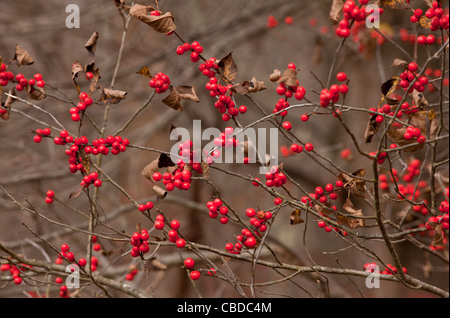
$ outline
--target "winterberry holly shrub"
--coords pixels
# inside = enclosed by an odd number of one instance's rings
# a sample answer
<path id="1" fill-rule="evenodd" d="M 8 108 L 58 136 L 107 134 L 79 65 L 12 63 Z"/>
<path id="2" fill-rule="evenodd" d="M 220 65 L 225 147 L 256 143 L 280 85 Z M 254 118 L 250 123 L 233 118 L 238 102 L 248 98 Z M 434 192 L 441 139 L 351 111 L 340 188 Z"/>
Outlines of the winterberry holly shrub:
<path id="1" fill-rule="evenodd" d="M 61 77 L 34 58 L 33 44 L 16 37 L 15 47 L 0 46 L 0 134 L 1 138 L 0 211 L 0 295 L 26 295 L 30 297 L 343 297 L 448 297 L 448 157 L 448 34 L 449 20 L 448 5 L 443 1 L 312 1 L 275 2 L 241 10 L 241 4 L 230 3 L 209 19 L 206 11 L 190 12 L 185 4 L 171 2 L 149 5 L 115 0 L 91 9 L 112 16 L 108 21 L 123 34 L 113 43 L 102 42 L 102 33 L 92 28 L 83 42 L 71 41 L 71 46 L 82 50 L 52 52 L 52 59 L 70 59 Z M 271 127 L 277 131 L 277 158 L 267 152 L 252 158 L 252 150 L 261 146 L 236 137 L 236 132 L 257 129 L 268 132 Z M 200 148 L 195 137 L 173 139 L 172 132 L 180 127 L 193 128 L 196 119 L 220 132 L 210 140 L 212 148 Z M 222 162 L 228 151 L 242 154 L 243 161 Z"/>

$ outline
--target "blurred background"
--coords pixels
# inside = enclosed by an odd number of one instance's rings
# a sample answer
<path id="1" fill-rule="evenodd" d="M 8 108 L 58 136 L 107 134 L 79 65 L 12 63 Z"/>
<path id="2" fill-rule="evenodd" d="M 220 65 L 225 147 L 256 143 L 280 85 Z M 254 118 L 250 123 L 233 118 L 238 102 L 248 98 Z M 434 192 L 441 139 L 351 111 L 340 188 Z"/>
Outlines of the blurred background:
<path id="1" fill-rule="evenodd" d="M 232 52 L 239 71 L 236 81 L 256 79 L 265 82 L 267 89 L 251 96 L 270 114 L 279 98 L 269 77 L 274 69 L 284 70 L 290 62 L 300 69 L 298 78 L 311 100 L 317 101 L 322 82 L 326 83 L 340 39 L 335 36 L 332 23 L 328 18 L 331 1 L 268 1 L 163 0 L 158 2 L 161 10 L 173 12 L 178 33 L 186 42 L 199 41 L 204 48 L 203 56 L 221 58 Z M 47 83 L 48 98 L 33 103 L 53 114 L 73 131 L 77 124 L 70 121 L 68 110 L 71 106 L 66 100 L 77 100 L 78 96 L 71 79 L 72 63 L 86 61 L 88 53 L 84 45 L 94 31 L 99 34 L 95 52 L 95 65 L 100 69 L 101 87 L 109 87 L 116 64 L 123 31 L 123 20 L 112 0 L 83 1 L 53 0 L 39 2 L 28 0 L 12 1 L 0 0 L 0 55 L 4 64 L 13 59 L 16 44 L 20 44 L 35 60 L 34 65 L 18 67 L 12 64 L 9 70 L 29 76 L 40 72 Z M 157 33 L 140 21 L 132 19 L 126 36 L 120 67 L 113 88 L 127 92 L 126 98 L 119 103 L 112 105 L 106 133 L 111 134 L 124 125 L 151 95 L 148 79 L 135 73 L 143 66 L 148 66 L 153 74 L 164 71 L 175 85 L 196 86 L 200 102 L 183 101 L 184 111 L 178 112 L 164 105 L 156 95 L 149 105 L 121 135 L 133 144 L 168 151 L 174 142 L 169 139 L 170 125 L 191 129 L 193 119 L 201 119 L 203 127 L 216 127 L 222 130 L 231 124 L 223 122 L 205 86 L 206 79 L 187 55 L 179 56 L 174 52 L 180 41 L 177 37 Z M 44 127 L 13 111 L 8 121 L 0 121 L 0 183 L 20 202 L 59 222 L 86 229 L 86 219 L 60 203 L 49 205 L 44 202 L 46 190 L 53 189 L 60 201 L 87 214 L 89 206 L 83 195 L 72 200 L 67 197 L 78 187 L 80 179 L 69 172 L 66 156 L 61 148 L 46 140 L 39 144 L 34 143 L 32 130 Z M 283 262 L 290 263 L 359 269 L 372 259 L 333 233 L 326 233 L 317 227 L 312 216 L 304 224 L 290 225 L 290 208 L 280 210 L 268 239 Z M 362 31 L 357 38 L 349 38 L 337 59 L 333 74 L 344 70 L 350 79 L 350 91 L 344 104 L 362 108 L 377 107 L 380 100 L 380 85 L 397 72 L 390 66 L 395 58 L 406 59 L 399 50 L 389 43 L 382 44 L 372 32 Z M 189 191 L 176 190 L 155 205 L 168 216 L 179 219 L 184 236 L 190 240 L 222 250 L 242 229 L 232 224 L 223 225 L 207 216 L 206 202 L 217 193 L 211 184 L 197 180 Z M 67 242 L 77 257 L 84 257 L 87 236 L 52 224 L 13 205 L 4 193 L 0 193 L 0 241 L 25 256 L 43 259 L 43 253 L 29 242 L 37 242 L 53 261 L 57 254 L 29 231 L 22 222 L 57 246 Z M 287 119 L 293 123 L 292 132 L 305 142 L 312 142 L 319 153 L 346 171 L 369 168 L 371 163 L 357 156 L 350 160 L 341 157 L 341 151 L 347 147 L 356 154 L 351 140 L 337 120 L 329 116 L 313 116 L 306 124 L 300 121 L 301 114 L 310 112 L 313 108 L 301 108 L 289 112 Z M 168 269 L 145 272 L 137 261 L 139 273 L 130 284 L 158 297 L 197 297 L 182 265 L 182 256 L 172 248 L 161 247 L 156 256 Z M 159 154 L 130 147 L 124 154 L 104 157 L 102 168 L 140 204 L 155 199 L 151 183 L 141 176 L 141 170 Z M 266 209 L 273 208 L 273 196 L 243 180 L 212 169 L 210 179 L 220 191 L 220 196 L 242 216 L 248 207 Z M 105 183 L 100 192 L 101 216 L 105 222 L 130 236 L 138 224 L 150 229 L 150 222 L 111 184 Z M 410 274 L 442 288 L 448 289 L 448 268 L 446 264 L 405 241 L 395 245 Z M 327 274 L 331 297 L 426 297 L 430 295 L 383 281 L 381 289 L 368 290 L 364 285 L 364 279 Z M 322 168 L 307 155 L 280 156 L 287 172 L 308 191 L 336 180 L 336 175 Z M 123 280 L 134 260 L 129 255 L 123 256 L 130 244 L 101 241 L 103 251 L 94 254 L 99 258 L 99 268 L 105 276 Z M 299 275 L 294 280 L 259 288 L 257 297 L 298 297 L 325 296 L 312 275 Z M 399 29 L 408 26 L 409 13 L 386 10 L 382 17 L 383 30 L 413 55 L 415 47 L 400 37 Z M 239 297 L 226 282 L 204 276 L 198 282 L 198 289 L 204 297 Z M 363 145 L 363 137 L 368 118 L 366 112 L 352 112 L 344 117 L 365 151 L 372 151 L 375 144 Z M 213 262 L 231 270 L 240 279 L 249 283 L 251 270 L 250 264 L 229 260 L 226 267 L 216 256 Z M 45 286 L 11 286 L 1 282 L 0 297 L 25 297 L 24 290 L 44 290 Z M 80 8 L 80 29 L 66 28 L 66 6 L 75 2 Z M 236 101 L 249 107 L 241 122 L 249 123 L 261 117 L 261 111 L 244 96 L 237 96 Z M 360 242 L 391 264 L 391 260 L 382 241 Z M 257 266 L 256 282 L 280 279 L 279 275 L 271 269 Z M 17 101 L 12 107 L 43 121 L 50 121 L 49 117 Z M 220 167 L 245 175 L 257 176 L 257 166 L 229 165 Z M 95 105 L 89 109 L 90 117 L 101 127 L 105 106 Z M 96 132 L 88 122 L 82 128 L 86 137 L 95 138 Z M 82 291 L 81 297 L 101 295 L 101 291 L 94 287 Z M 395 216 L 403 207 L 390 202 L 388 218 Z M 82 76 L 78 80 L 82 90 L 88 88 L 88 82 Z M 294 186 L 287 184 L 294 197 L 303 195 Z M 437 102 L 436 92 L 426 95 L 430 102 Z M 112 233 L 109 229 L 98 226 L 98 233 Z M 280 137 L 280 146 L 290 146 L 289 141 Z M 423 62 L 426 54 L 419 51 L 418 62 Z M 414 35 L 418 31 L 409 26 L 406 31 Z M 141 4 L 154 5 L 152 1 L 142 0 Z M 415 154 L 421 159 L 426 153 L 422 151 Z M 57 286 L 52 286 L 53 296 L 57 295 Z M 270 16 L 277 22 L 268 26 Z M 439 158 L 447 157 L 445 148 Z M 117 298 L 124 294 L 111 292 Z M 429 65 L 438 68 L 438 61 Z M 367 208 L 366 216 L 374 212 Z"/>

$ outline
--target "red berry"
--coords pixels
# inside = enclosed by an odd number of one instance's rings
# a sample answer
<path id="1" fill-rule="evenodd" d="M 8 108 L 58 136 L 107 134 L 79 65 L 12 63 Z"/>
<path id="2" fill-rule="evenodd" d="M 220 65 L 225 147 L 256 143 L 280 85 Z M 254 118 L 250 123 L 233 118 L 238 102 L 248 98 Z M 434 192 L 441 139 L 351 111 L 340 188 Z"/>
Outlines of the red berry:
<path id="1" fill-rule="evenodd" d="M 186 243 L 184 239 L 180 238 L 177 240 L 176 241 L 176 245 L 178 248 L 182 248 L 184 247 Z"/>
<path id="2" fill-rule="evenodd" d="M 86 259 L 82 258 L 80 258 L 78 262 L 78 264 L 82 267 L 84 267 L 87 263 Z"/>
<path id="3" fill-rule="evenodd" d="M 314 148 L 312 144 L 311 143 L 307 143 L 306 145 L 305 143 L 305 149 L 309 152 L 313 150 Z"/>
<path id="4" fill-rule="evenodd" d="M 337 80 L 342 82 L 347 80 L 347 76 L 346 73 L 342 72 L 339 72 L 337 75 Z"/>
<path id="5" fill-rule="evenodd" d="M 184 266 L 189 269 L 193 269 L 195 264 L 194 260 L 191 258 L 186 258 L 184 261 Z"/>
<path id="6" fill-rule="evenodd" d="M 197 280 L 199 279 L 201 275 L 200 272 L 196 271 L 192 271 L 190 274 L 190 278 L 193 280 Z"/>
<path id="7" fill-rule="evenodd" d="M 172 220 L 170 224 L 171 228 L 174 230 L 178 230 L 180 226 L 180 225 L 179 221 L 175 219 L 176 220 Z"/>

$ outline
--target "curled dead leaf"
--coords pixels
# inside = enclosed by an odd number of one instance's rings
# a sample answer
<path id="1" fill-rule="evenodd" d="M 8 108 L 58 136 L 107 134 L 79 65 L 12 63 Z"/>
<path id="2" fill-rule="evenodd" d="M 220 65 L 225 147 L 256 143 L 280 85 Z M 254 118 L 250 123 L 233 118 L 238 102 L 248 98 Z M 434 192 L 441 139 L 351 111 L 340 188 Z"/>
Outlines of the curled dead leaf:
<path id="1" fill-rule="evenodd" d="M 338 180 L 342 181 L 343 183 L 344 188 L 348 188 L 355 194 L 359 196 L 364 196 L 365 190 L 365 181 L 366 180 L 360 179 L 365 177 L 366 173 L 365 169 L 362 168 L 357 170 L 349 175 L 341 172 L 338 176 Z"/>
<path id="2" fill-rule="evenodd" d="M 41 100 L 46 98 L 46 95 L 44 89 L 40 87 L 35 87 L 28 85 L 27 90 L 28 95 L 31 99 L 36 100 Z"/>
<path id="3" fill-rule="evenodd" d="M 199 99 L 196 93 L 196 90 L 194 86 L 179 86 L 175 88 L 178 92 L 180 96 L 181 99 L 184 99 L 193 101 L 198 103 L 199 101 Z"/>
<path id="4" fill-rule="evenodd" d="M 1 108 L 7 111 L 2 113 L 0 116 L 3 120 L 9 120 L 10 116 L 10 113 L 11 105 L 17 100 L 11 96 L 16 96 L 15 92 L 12 89 L 8 91 L 9 95 L 7 97 L 6 101 L 1 103 Z M 2 96 L 2 89 L 0 86 L 0 96 Z M 1 59 L 0 61 L 1 63 Z M 0 99 L 1 101 L 1 97 Z"/>
<path id="5" fill-rule="evenodd" d="M 179 92 L 171 86 L 170 87 L 170 92 L 168 96 L 167 96 L 162 100 L 160 101 L 162 102 L 171 108 L 178 111 L 183 111 L 184 109 L 181 104 L 181 97 Z"/>
<path id="6" fill-rule="evenodd" d="M 232 92 L 237 93 L 244 95 L 250 93 L 258 92 L 259 91 L 264 90 L 268 87 L 265 86 L 263 81 L 258 81 L 254 76 L 251 81 L 244 81 L 238 84 L 233 85 L 230 89 Z"/>
<path id="7" fill-rule="evenodd" d="M 440 247 L 444 246 L 444 233 L 442 229 L 442 225 L 440 224 L 434 224 L 433 228 L 434 232 L 432 244 L 432 246 Z"/>
<path id="8" fill-rule="evenodd" d="M 348 213 L 348 216 L 342 215 L 343 214 L 338 214 L 338 220 L 343 224 L 347 225 L 352 228 L 364 227 L 365 223 L 364 219 L 360 218 L 357 218 L 363 216 L 362 209 L 356 209 L 355 207 L 349 198 L 347 198 L 347 199 L 343 206 L 343 210 L 347 213 Z"/>
<path id="9" fill-rule="evenodd" d="M 136 72 L 136 73 L 149 78 L 150 78 L 154 77 L 151 75 L 149 67 L 145 66 L 142 66 L 144 67 L 140 67 L 142 68 Z"/>
<path id="10" fill-rule="evenodd" d="M 236 79 L 238 73 L 238 69 L 236 64 L 234 61 L 233 56 L 233 52 L 229 52 L 226 56 L 219 60 L 217 64 L 218 64 L 220 72 L 221 72 L 221 78 L 226 82 L 230 84 Z"/>
<path id="11" fill-rule="evenodd" d="M 105 105 L 110 104 L 115 104 L 119 103 L 122 99 L 125 99 L 127 92 L 125 91 L 116 90 L 112 89 L 104 88 L 101 95 L 100 100 L 101 104 Z"/>
<path id="12" fill-rule="evenodd" d="M 304 219 L 300 217 L 301 213 L 301 210 L 299 209 L 295 209 L 297 210 L 292 211 L 290 215 L 290 225 L 292 225 L 304 223 Z"/>
<path id="13" fill-rule="evenodd" d="M 166 197 L 167 193 L 168 192 L 164 189 L 158 186 L 159 185 L 154 185 L 153 188 L 152 188 L 155 193 L 162 199 Z"/>
<path id="14" fill-rule="evenodd" d="M 330 20 L 334 23 L 336 24 L 337 23 L 340 21 L 340 12 L 342 11 L 344 4 L 344 0 L 333 0 L 329 15 Z"/>
<path id="15" fill-rule="evenodd" d="M 34 63 L 34 60 L 29 53 L 18 44 L 16 44 L 15 51 L 14 59 L 12 60 L 16 61 L 18 66 L 26 65 L 30 65 Z"/>
<path id="16" fill-rule="evenodd" d="M 150 12 L 156 10 L 150 6 L 146 6 L 139 4 L 134 4 L 129 11 L 129 15 L 143 22 L 153 28 L 155 31 L 166 34 L 173 32 L 176 28 L 174 21 L 174 17 L 171 12 L 167 12 L 158 16 L 154 15 L 150 15 Z"/>
<path id="17" fill-rule="evenodd" d="M 84 70 L 87 72 L 93 72 L 95 68 L 95 49 L 99 34 L 97 33 L 99 32 L 94 32 L 88 40 L 85 45 L 85 47 L 88 51 L 88 57 L 85 64 Z"/>
<path id="18" fill-rule="evenodd" d="M 71 74 L 72 74 L 72 81 L 74 85 L 77 89 L 78 93 L 82 92 L 81 91 L 79 86 L 77 82 L 76 81 L 77 76 L 78 78 L 78 73 L 83 71 L 83 67 L 79 62 L 75 62 L 74 64 L 73 62 Z"/>
<path id="19" fill-rule="evenodd" d="M 278 82 L 290 87 L 294 87 L 298 85 L 297 75 L 297 71 L 293 69 L 289 68 L 285 70 L 278 81 Z"/>
<path id="20" fill-rule="evenodd" d="M 99 88 L 97 84 L 98 84 L 99 79 L 101 78 L 100 75 L 99 69 L 98 68 L 94 70 L 92 79 L 90 80 L 89 95 L 90 95 Z"/>
<path id="21" fill-rule="evenodd" d="M 281 77 L 281 71 L 277 69 L 276 68 L 270 76 L 269 79 L 273 82 L 277 82 Z"/>
<path id="22" fill-rule="evenodd" d="M 405 61 L 400 59 L 396 58 L 393 62 L 391 66 L 391 67 L 395 67 L 400 66 L 406 67 L 408 66 L 408 62 Z"/>
<path id="23" fill-rule="evenodd" d="M 264 83 L 264 81 L 260 81 L 253 77 L 251 81 L 251 84 L 248 92 L 251 93 L 258 92 L 267 89 L 267 88 Z"/>
<path id="24" fill-rule="evenodd" d="M 158 171 L 159 167 L 158 166 L 159 157 L 151 162 L 142 170 L 141 174 L 146 178 L 154 183 L 155 183 L 155 180 L 153 178 L 153 174 Z"/>

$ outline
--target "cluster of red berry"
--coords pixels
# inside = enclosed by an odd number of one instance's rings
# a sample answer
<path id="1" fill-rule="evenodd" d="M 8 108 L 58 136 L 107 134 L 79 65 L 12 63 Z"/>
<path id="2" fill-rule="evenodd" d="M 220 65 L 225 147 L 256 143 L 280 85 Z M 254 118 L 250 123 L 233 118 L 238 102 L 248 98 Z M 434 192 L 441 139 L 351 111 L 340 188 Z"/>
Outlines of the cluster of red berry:
<path id="1" fill-rule="evenodd" d="M 238 107 L 235 103 L 232 98 L 232 91 L 228 89 L 230 89 L 232 85 L 231 84 L 225 85 L 221 85 L 215 77 L 210 77 L 208 82 L 204 87 L 210 92 L 210 96 L 218 98 L 217 99 L 214 105 L 222 115 L 222 120 L 226 122 L 230 120 L 232 117 L 236 117 L 240 113 L 246 113 L 247 109 L 245 105 Z"/>
<path id="2" fill-rule="evenodd" d="M 40 129 L 41 128 L 36 129 L 35 134 L 36 132 L 36 134 L 33 139 L 35 143 L 39 143 L 42 141 L 42 137 L 47 137 L 51 135 L 51 129 L 47 127 L 46 128 Z"/>
<path id="3" fill-rule="evenodd" d="M 420 76 L 419 78 L 417 73 L 416 75 L 416 71 L 418 70 L 418 66 L 416 62 L 412 62 L 408 64 L 407 70 L 406 70 L 400 74 L 400 86 L 405 90 L 407 90 L 410 86 L 413 81 L 416 80 L 411 88 L 410 87 L 409 93 L 411 93 L 414 89 L 418 91 L 418 92 L 422 92 L 425 91 L 425 88 L 429 82 L 429 81 L 428 77 L 424 76 Z"/>
<path id="4" fill-rule="evenodd" d="M 49 190 L 46 192 L 46 196 L 45 201 L 48 205 L 49 204 L 53 203 L 55 195 L 55 194 L 53 190 Z"/>
<path id="5" fill-rule="evenodd" d="M 5 263 L 0 266 L 0 271 L 4 272 L 9 271 L 9 272 L 12 276 L 14 284 L 19 285 L 21 284 L 23 280 L 20 276 L 21 273 L 31 268 L 33 266 L 25 264 L 16 265 L 8 263 Z"/>
<path id="6" fill-rule="evenodd" d="M 178 248 L 182 248 L 186 246 L 186 241 L 182 238 L 179 236 L 179 232 L 178 231 L 180 227 L 180 223 L 177 219 L 173 219 L 170 223 L 170 230 L 167 231 L 167 236 L 169 241 L 175 244 Z M 165 226 L 165 218 L 163 214 L 158 214 L 156 217 L 154 224 L 154 227 L 159 230 L 163 230 Z"/>
<path id="7" fill-rule="evenodd" d="M 215 57 L 211 57 L 208 61 L 207 59 L 204 63 L 199 64 L 199 71 L 202 72 L 203 75 L 209 78 L 211 78 L 215 77 L 216 73 L 216 72 L 219 68 L 219 66 L 216 62 L 217 59 Z"/>
<path id="8" fill-rule="evenodd" d="M 82 186 L 85 188 L 87 188 L 92 184 L 96 187 L 100 187 L 102 184 L 102 182 L 99 178 L 98 180 L 99 176 L 98 173 L 95 171 L 84 176 L 80 184 Z"/>
<path id="9" fill-rule="evenodd" d="M 425 15 L 420 8 L 416 9 L 410 19 L 411 23 L 418 23 L 423 16 L 430 21 L 430 31 L 436 31 L 440 29 L 449 29 L 449 13 L 445 14 L 444 9 L 439 1 L 433 1 L 432 7 L 426 10 Z M 427 44 L 435 43 L 433 42 Z"/>
<path id="10" fill-rule="evenodd" d="M 366 6 L 365 6 L 368 2 L 368 0 L 360 0 L 360 6 L 356 5 L 355 1 L 351 0 L 347 0 L 344 4 L 342 9 L 344 17 L 341 21 L 340 19 L 338 26 L 335 31 L 336 35 L 340 37 L 345 38 L 349 37 L 351 34 L 350 26 L 351 28 L 352 23 L 358 25 L 365 22 L 368 15 L 374 13 L 374 11 L 372 8 L 372 12 L 366 12 Z M 382 14 L 384 9 L 378 8 L 380 14 Z M 373 23 L 376 21 L 371 21 L 369 22 Z"/>
<path id="11" fill-rule="evenodd" d="M 133 257 L 138 257 L 143 255 L 149 252 L 150 248 L 148 243 L 149 235 L 148 231 L 145 229 L 143 229 L 139 232 L 134 232 L 131 237 L 130 242 L 130 243 L 133 247 L 132 248 L 130 254 Z"/>
<path id="12" fill-rule="evenodd" d="M 149 81 L 149 85 L 150 87 L 155 89 L 156 93 L 161 94 L 167 91 L 169 88 L 171 84 L 170 77 L 165 74 L 161 72 L 159 72 L 153 76 Z"/>
<path id="13" fill-rule="evenodd" d="M 181 45 L 177 47 L 176 52 L 178 55 L 182 55 L 186 52 L 191 51 L 190 58 L 193 63 L 198 62 L 200 59 L 200 55 L 203 51 L 203 48 L 198 41 L 195 41 L 191 43 L 184 43 Z"/>
<path id="14" fill-rule="evenodd" d="M 219 214 L 221 215 L 220 219 L 220 223 L 225 224 L 229 221 L 227 215 L 229 211 L 227 207 L 223 204 L 222 200 L 218 198 L 217 198 L 212 201 L 208 201 L 206 205 L 209 211 L 209 217 L 212 218 L 217 218 Z"/>
<path id="15" fill-rule="evenodd" d="M 240 254 L 242 250 L 243 247 L 250 249 L 254 248 L 257 244 L 257 240 L 254 235 L 249 229 L 245 228 L 241 230 L 241 234 L 237 235 L 236 236 L 236 243 L 227 243 L 225 246 L 226 251 L 227 251 L 232 254 Z"/>
<path id="16" fill-rule="evenodd" d="M 337 103 L 339 99 L 341 94 L 343 95 L 347 94 L 348 90 L 348 85 L 343 83 L 339 85 L 335 84 L 331 85 L 329 89 L 327 88 L 323 88 L 320 94 L 320 106 L 324 108 L 328 107 L 331 103 Z M 347 74 L 343 72 L 339 72 L 336 76 L 337 80 L 341 82 L 344 82 L 348 80 L 347 75 Z"/>
<path id="17" fill-rule="evenodd" d="M 265 182 L 267 187 L 280 187 L 284 185 L 287 181 L 287 178 L 285 174 L 276 166 L 272 166 L 269 171 L 265 174 L 266 182 Z"/>
<path id="18" fill-rule="evenodd" d="M 20 73 L 15 75 L 10 71 L 7 70 L 8 66 L 1 62 L 0 67 L 0 86 L 7 86 L 9 82 L 16 83 L 15 89 L 18 91 L 22 91 L 29 87 L 30 91 L 34 91 L 35 87 L 44 88 L 46 84 L 44 80 L 43 81 L 43 76 L 39 73 L 34 74 L 32 78 L 27 79 L 24 74 Z"/>
<path id="19" fill-rule="evenodd" d="M 80 102 L 78 102 L 76 107 L 71 107 L 69 110 L 70 116 L 71 114 L 71 119 L 72 121 L 77 122 L 81 120 L 81 116 L 87 108 L 93 104 L 93 100 L 92 99 L 87 93 L 83 92 L 82 91 L 79 95 Z"/>
<path id="20" fill-rule="evenodd" d="M 192 175 L 191 171 L 186 169 L 177 168 L 173 173 L 167 172 L 161 174 L 160 172 L 156 172 L 153 174 L 153 178 L 156 182 L 162 180 L 163 184 L 164 184 L 167 191 L 172 191 L 176 188 L 183 190 L 189 190 L 191 185 L 191 181 Z"/>
<path id="21" fill-rule="evenodd" d="M 195 262 L 192 258 L 188 257 L 183 262 L 185 268 L 191 271 L 189 275 L 192 280 L 197 280 L 201 277 L 201 273 L 199 271 L 195 270 L 194 271 L 195 266 Z"/>
<path id="22" fill-rule="evenodd" d="M 125 276 L 125 279 L 128 281 L 132 281 L 137 274 L 138 273 L 138 269 L 134 266 L 132 266 L 129 271 Z"/>

